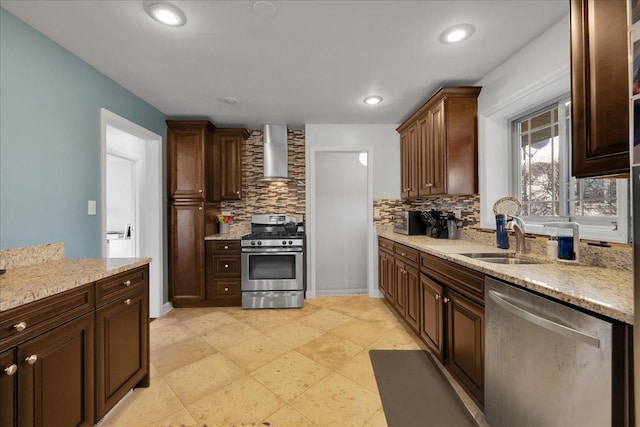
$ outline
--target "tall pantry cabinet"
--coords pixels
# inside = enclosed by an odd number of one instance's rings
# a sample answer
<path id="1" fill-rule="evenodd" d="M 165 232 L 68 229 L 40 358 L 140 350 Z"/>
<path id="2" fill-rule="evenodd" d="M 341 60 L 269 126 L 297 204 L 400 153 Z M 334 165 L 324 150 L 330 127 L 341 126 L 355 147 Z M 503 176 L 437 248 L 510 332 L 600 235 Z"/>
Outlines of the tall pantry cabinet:
<path id="1" fill-rule="evenodd" d="M 213 182 L 213 168 L 207 168 L 207 159 L 212 159 L 214 155 L 214 136 L 215 128 L 209 121 L 167 121 L 167 153 L 169 212 L 169 263 L 170 299 L 175 307 L 189 306 L 204 300 L 205 232 L 205 202 L 212 201 L 207 190 L 207 182 Z"/>

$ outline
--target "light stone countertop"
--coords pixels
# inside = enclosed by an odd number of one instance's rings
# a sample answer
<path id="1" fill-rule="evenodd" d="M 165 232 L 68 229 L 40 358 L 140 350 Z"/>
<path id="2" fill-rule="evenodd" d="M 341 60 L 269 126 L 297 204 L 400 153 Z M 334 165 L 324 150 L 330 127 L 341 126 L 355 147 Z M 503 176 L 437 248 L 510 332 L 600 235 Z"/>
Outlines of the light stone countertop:
<path id="1" fill-rule="evenodd" d="M 0 276 L 0 312 L 60 293 L 107 277 L 151 263 L 151 258 L 133 258 L 91 259 L 59 259 L 16 268 L 8 269 L 6 273 Z"/>
<path id="2" fill-rule="evenodd" d="M 543 259 L 544 263 L 511 265 L 496 264 L 480 261 L 459 254 L 462 253 L 485 252 L 514 252 L 509 250 L 502 250 L 492 246 L 463 240 L 434 239 L 424 236 L 407 236 L 395 233 L 389 229 L 379 228 L 377 235 L 456 263 L 491 276 L 523 287 L 582 308 L 629 324 L 633 324 L 633 280 L 631 272 L 591 266 L 570 264 Z"/>
<path id="3" fill-rule="evenodd" d="M 236 231 L 232 231 L 228 233 L 222 234 L 216 234 L 205 236 L 205 240 L 240 240 L 244 235 L 248 234 L 248 231 L 244 230 L 240 230 Z"/>

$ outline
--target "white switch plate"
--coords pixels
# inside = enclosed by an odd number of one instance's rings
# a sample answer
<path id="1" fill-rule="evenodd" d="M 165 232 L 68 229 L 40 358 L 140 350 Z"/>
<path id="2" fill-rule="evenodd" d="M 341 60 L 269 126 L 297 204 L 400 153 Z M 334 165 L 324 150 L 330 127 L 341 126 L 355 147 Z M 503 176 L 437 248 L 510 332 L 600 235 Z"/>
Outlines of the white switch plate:
<path id="1" fill-rule="evenodd" d="M 94 200 L 89 200 L 88 203 L 88 215 L 96 215 L 96 201 Z"/>

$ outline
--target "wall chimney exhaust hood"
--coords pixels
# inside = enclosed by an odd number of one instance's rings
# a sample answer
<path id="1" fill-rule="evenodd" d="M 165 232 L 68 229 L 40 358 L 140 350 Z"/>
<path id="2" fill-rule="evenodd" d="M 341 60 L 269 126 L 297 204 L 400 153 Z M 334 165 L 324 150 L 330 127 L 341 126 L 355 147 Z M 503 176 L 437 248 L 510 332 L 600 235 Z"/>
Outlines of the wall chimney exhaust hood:
<path id="1" fill-rule="evenodd" d="M 287 182 L 291 180 L 288 177 L 288 160 L 287 137 L 287 125 L 279 125 L 265 124 L 263 128 L 264 158 L 264 172 L 263 177 L 258 181 L 269 182 Z"/>

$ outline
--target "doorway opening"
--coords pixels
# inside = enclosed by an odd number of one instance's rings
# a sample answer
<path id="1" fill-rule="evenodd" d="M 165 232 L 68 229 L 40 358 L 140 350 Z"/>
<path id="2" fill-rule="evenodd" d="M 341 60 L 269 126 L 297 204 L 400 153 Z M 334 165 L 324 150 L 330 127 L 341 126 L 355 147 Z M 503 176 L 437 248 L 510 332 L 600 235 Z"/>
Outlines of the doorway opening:
<path id="1" fill-rule="evenodd" d="M 311 147 L 310 156 L 310 186 L 308 220 L 308 244 L 309 286 L 307 290 L 307 298 L 313 298 L 317 295 L 369 294 L 374 297 L 372 268 L 373 264 L 373 199 L 371 158 L 372 147 Z"/>
<path id="2" fill-rule="evenodd" d="M 128 120 L 105 109 L 101 109 L 102 154 L 101 234 L 103 238 L 103 257 L 108 258 L 112 254 L 116 257 L 123 257 L 126 249 L 134 257 L 151 257 L 152 261 L 149 266 L 149 278 L 150 316 L 155 318 L 164 315 L 172 308 L 170 303 L 164 304 L 163 231 L 162 178 L 162 137 Z M 117 215 L 118 210 L 133 210 L 125 214 Z M 123 231 L 123 239 L 114 239 L 119 236 Z"/>

